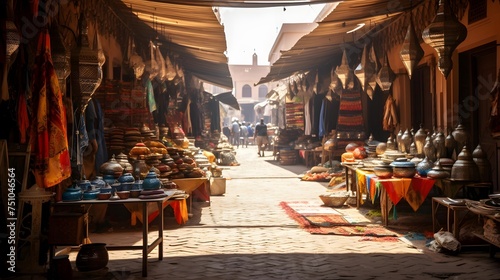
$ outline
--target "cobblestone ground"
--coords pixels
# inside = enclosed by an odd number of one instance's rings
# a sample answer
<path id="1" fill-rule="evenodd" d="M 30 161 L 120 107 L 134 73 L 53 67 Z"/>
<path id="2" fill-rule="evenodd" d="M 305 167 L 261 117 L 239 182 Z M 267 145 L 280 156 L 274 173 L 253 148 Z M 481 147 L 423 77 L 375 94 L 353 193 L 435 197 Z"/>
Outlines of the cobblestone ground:
<path id="1" fill-rule="evenodd" d="M 225 196 L 212 196 L 210 205 L 194 203 L 193 216 L 186 225 L 178 226 L 167 217 L 165 226 L 164 261 L 158 261 L 156 248 L 150 254 L 148 279 L 350 279 L 500 279 L 499 259 L 490 259 L 486 251 L 472 251 L 454 257 L 432 252 L 425 248 L 414 248 L 401 241 L 389 242 L 361 241 L 361 237 L 351 237 L 332 235 L 313 235 L 298 227 L 297 223 L 288 217 L 278 203 L 285 201 L 319 200 L 318 195 L 325 192 L 326 183 L 299 181 L 298 175 L 306 170 L 304 165 L 282 166 L 274 161 L 270 151 L 263 157 L 258 157 L 255 146 L 237 149 L 237 158 L 241 165 L 225 169 L 222 174 L 228 178 Z M 110 258 L 107 275 L 83 275 L 76 273 L 76 278 L 87 279 L 141 279 L 141 250 L 135 251 L 109 251 Z M 91 234 L 92 242 L 105 242 L 109 244 L 141 243 L 141 232 L 129 230 L 124 232 L 116 230 L 111 233 Z M 76 255 L 73 251 L 70 256 L 73 266 Z M 156 232 L 151 232 L 151 237 L 156 236 Z"/>

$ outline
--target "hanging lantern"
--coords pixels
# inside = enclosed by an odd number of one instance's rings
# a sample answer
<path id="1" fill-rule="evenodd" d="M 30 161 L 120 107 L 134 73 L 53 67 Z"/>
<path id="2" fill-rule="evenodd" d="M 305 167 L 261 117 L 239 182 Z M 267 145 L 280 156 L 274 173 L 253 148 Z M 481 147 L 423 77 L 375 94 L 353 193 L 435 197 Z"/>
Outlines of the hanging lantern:
<path id="1" fill-rule="evenodd" d="M 344 49 L 342 58 L 342 62 L 341 65 L 337 66 L 335 72 L 342 84 L 345 89 L 349 88 L 348 83 L 353 81 L 352 80 L 352 76 L 353 76 L 352 70 L 349 66 L 345 49 Z"/>
<path id="2" fill-rule="evenodd" d="M 370 77 L 367 80 L 368 85 L 370 86 L 373 91 L 375 91 L 375 90 L 377 83 L 378 61 L 373 46 L 371 46 L 370 49 L 368 59 L 373 63 L 374 67 L 374 74 Z"/>
<path id="3" fill-rule="evenodd" d="M 377 77 L 377 83 L 379 86 L 383 91 L 387 91 L 391 88 L 393 80 L 395 79 L 395 75 L 389 65 L 387 56 L 385 56 L 384 63 L 384 64 L 379 71 Z"/>
<path id="4" fill-rule="evenodd" d="M 177 72 L 171 60 L 168 55 L 165 57 L 166 71 L 166 77 L 168 81 L 173 81 L 177 75 Z"/>
<path id="5" fill-rule="evenodd" d="M 404 65 L 407 70 L 409 78 L 411 79 L 413 69 L 417 66 L 419 62 L 422 58 L 424 54 L 424 52 L 420 45 L 419 39 L 417 36 L 412 22 L 413 22 L 411 15 L 410 16 L 410 23 L 408 27 L 407 31 L 402 47 L 400 51 L 400 56 L 402 61 Z"/>
<path id="6" fill-rule="evenodd" d="M 59 86 L 64 96 L 66 93 L 66 78 L 70 75 L 71 71 L 70 62 L 70 52 L 65 46 L 58 28 L 58 24 L 52 24 L 50 30 L 51 46 L 52 54 L 51 54 L 54 67 L 59 82 Z"/>
<path id="7" fill-rule="evenodd" d="M 355 74 L 360 81 L 362 89 L 365 90 L 367 89 L 367 84 L 370 79 L 374 81 L 376 80 L 372 78 L 376 75 L 376 66 L 374 62 L 370 59 L 370 53 L 367 45 L 365 45 L 361 59 L 361 62 L 355 71 Z"/>
<path id="8" fill-rule="evenodd" d="M 438 67 L 446 79 L 451 71 L 453 65 L 451 57 L 453 52 L 460 43 L 464 41 L 467 36 L 467 29 L 456 17 L 452 11 L 448 0 L 440 0 L 437 13 L 430 25 L 425 28 L 422 34 L 422 37 L 425 43 L 426 43 L 436 50 L 438 55 Z"/>
<path id="9" fill-rule="evenodd" d="M 333 67 L 332 66 L 331 75 L 331 81 L 329 87 L 330 90 L 335 91 L 340 82 L 338 77 Z"/>
<path id="10" fill-rule="evenodd" d="M 71 65 L 73 96 L 75 103 L 79 106 L 82 113 L 85 111 L 87 105 L 98 86 L 99 86 L 102 79 L 102 69 L 99 65 L 98 50 L 93 50 L 89 47 L 88 30 L 87 22 L 82 12 L 79 22 L 79 29 L 80 33 L 78 39 L 78 45 L 74 52 L 71 55 Z"/>
<path id="11" fill-rule="evenodd" d="M 6 61 L 5 61 L 3 82 L 2 97 L 3 100 L 8 100 L 9 98 L 8 87 L 7 83 L 8 71 L 12 54 L 17 50 L 20 44 L 20 35 L 12 19 L 13 18 L 12 1 L 9 1 L 7 8 L 7 18 L 5 24 L 6 24 L 5 28 L 6 48 Z"/>
<path id="12" fill-rule="evenodd" d="M 149 74 L 149 77 L 151 80 L 158 75 L 159 70 L 159 66 L 157 63 L 155 56 L 155 51 L 156 45 L 155 47 L 153 43 L 151 40 L 149 44 L 150 46 L 150 59 L 146 64 L 145 72 L 146 70 Z"/>

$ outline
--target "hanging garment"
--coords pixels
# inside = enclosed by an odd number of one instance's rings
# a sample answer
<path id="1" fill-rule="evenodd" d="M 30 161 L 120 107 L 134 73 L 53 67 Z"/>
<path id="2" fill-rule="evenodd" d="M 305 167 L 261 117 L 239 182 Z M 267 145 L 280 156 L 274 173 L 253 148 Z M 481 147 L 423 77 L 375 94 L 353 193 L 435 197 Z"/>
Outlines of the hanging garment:
<path id="1" fill-rule="evenodd" d="M 311 96 L 311 98 L 307 98 L 305 103 L 304 106 L 304 113 L 305 125 L 304 134 L 307 135 L 311 135 L 311 112 L 310 105 L 312 98 Z"/>
<path id="2" fill-rule="evenodd" d="M 148 78 L 145 82 L 146 97 L 148 105 L 149 111 L 152 113 L 157 110 L 156 102 L 154 96 L 153 86 L 151 80 Z"/>
<path id="3" fill-rule="evenodd" d="M 499 76 L 497 80 L 490 93 L 491 99 L 492 100 L 491 105 L 491 110 L 489 124 L 491 132 L 492 137 L 497 139 L 500 138 L 500 117 L 499 113 L 500 109 L 499 97 L 500 89 L 500 70 L 499 72 Z"/>
<path id="4" fill-rule="evenodd" d="M 391 94 L 387 98 L 384 108 L 383 127 L 384 131 L 393 131 L 398 124 L 398 119 L 397 117 L 395 105 Z"/>
<path id="5" fill-rule="evenodd" d="M 68 148 L 66 118 L 62 100 L 62 95 L 52 61 L 50 46 L 50 38 L 48 30 L 43 30 L 39 35 L 37 52 L 35 60 L 35 66 L 33 72 L 33 120 L 30 135 L 31 146 L 35 156 L 34 175 L 38 186 L 47 188 L 55 185 L 67 178 L 71 177 L 71 168 Z"/>
<path id="6" fill-rule="evenodd" d="M 104 130 L 104 115 L 100 104 L 97 99 L 92 99 L 95 108 L 95 112 L 97 117 L 96 124 L 96 140 L 98 145 L 98 149 L 96 154 L 95 165 L 95 170 L 99 170 L 100 166 L 105 163 L 108 159 L 108 157 L 105 139 Z"/>

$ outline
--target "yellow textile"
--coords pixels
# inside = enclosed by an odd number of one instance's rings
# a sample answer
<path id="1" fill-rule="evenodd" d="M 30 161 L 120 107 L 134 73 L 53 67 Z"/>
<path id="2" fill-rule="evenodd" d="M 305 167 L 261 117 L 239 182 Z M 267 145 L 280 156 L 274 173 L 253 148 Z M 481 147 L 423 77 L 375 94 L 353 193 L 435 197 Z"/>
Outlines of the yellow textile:
<path id="1" fill-rule="evenodd" d="M 207 158 L 209 162 L 210 163 L 214 163 L 216 161 L 216 157 L 215 156 L 212 152 L 206 151 L 204 149 L 203 154 L 203 156 L 204 154 Z"/>
<path id="2" fill-rule="evenodd" d="M 356 169 L 356 173 L 357 183 L 359 195 L 357 196 L 359 200 L 359 203 L 360 205 L 364 203 L 362 196 L 367 193 L 366 182 L 366 177 L 364 172 L 358 169 Z"/>

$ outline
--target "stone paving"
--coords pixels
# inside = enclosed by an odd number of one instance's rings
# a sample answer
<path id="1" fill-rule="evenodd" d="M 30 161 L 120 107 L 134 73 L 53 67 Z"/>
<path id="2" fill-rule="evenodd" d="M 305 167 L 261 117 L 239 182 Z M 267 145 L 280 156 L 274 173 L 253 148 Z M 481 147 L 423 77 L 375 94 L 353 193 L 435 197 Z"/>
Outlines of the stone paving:
<path id="1" fill-rule="evenodd" d="M 255 146 L 237 149 L 237 158 L 241 165 L 227 168 L 222 174 L 228 178 L 225 196 L 211 196 L 210 204 L 193 203 L 193 216 L 186 225 L 178 226 L 170 218 L 166 218 L 163 261 L 158 261 L 156 249 L 151 252 L 148 268 L 148 279 L 359 279 L 500 279 L 499 257 L 491 259 L 485 251 L 462 252 L 459 256 L 449 256 L 432 252 L 425 248 L 415 248 L 401 241 L 391 242 L 361 241 L 361 237 L 351 237 L 332 235 L 313 235 L 298 227 L 297 223 L 288 217 L 278 203 L 285 201 L 305 201 L 316 200 L 321 203 L 318 195 L 325 192 L 327 183 L 300 181 L 298 175 L 306 170 L 304 165 L 282 166 L 274 160 L 270 152 L 264 157 L 258 157 Z M 108 273 L 104 276 L 75 274 L 76 279 L 141 279 L 141 250 L 133 251 L 109 251 Z M 141 231 L 131 229 L 100 234 L 91 234 L 92 241 L 113 244 L 132 243 L 141 244 Z M 77 254 L 73 251 L 70 256 L 73 265 Z M 150 236 L 155 238 L 156 232 L 152 231 Z"/>

